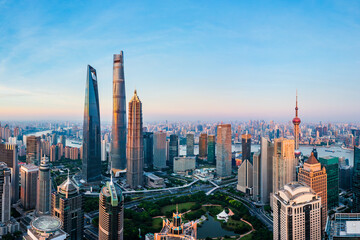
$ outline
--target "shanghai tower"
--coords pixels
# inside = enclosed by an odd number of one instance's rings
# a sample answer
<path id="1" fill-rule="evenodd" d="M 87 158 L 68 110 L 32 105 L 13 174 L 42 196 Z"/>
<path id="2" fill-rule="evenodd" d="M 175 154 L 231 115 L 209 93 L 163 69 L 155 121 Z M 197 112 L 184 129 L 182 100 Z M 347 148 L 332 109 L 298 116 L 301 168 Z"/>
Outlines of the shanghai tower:
<path id="1" fill-rule="evenodd" d="M 101 180 L 101 138 L 100 119 L 99 102 L 97 80 L 96 70 L 89 65 L 88 64 L 87 71 L 87 79 L 86 83 L 85 104 L 84 112 L 83 133 L 83 156 L 82 167 L 83 179 L 87 182 L 96 182 Z"/>
<path id="2" fill-rule="evenodd" d="M 110 157 L 111 157 L 112 168 L 116 171 L 117 170 L 125 170 L 127 161 L 126 158 L 126 104 L 125 89 L 124 70 L 123 51 L 121 51 L 120 54 L 114 54 L 113 65 L 113 108 L 112 131 L 112 136 Z"/>

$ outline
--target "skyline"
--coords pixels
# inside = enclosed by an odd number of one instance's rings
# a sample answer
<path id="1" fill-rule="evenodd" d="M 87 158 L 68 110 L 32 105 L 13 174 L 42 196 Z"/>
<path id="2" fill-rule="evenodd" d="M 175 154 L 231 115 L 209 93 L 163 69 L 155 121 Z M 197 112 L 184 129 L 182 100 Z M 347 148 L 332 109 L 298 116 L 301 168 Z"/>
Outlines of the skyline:
<path id="1" fill-rule="evenodd" d="M 5 33 L 0 39 L 0 54 L 5 57 L 0 59 L 0 120 L 82 120 L 86 80 L 86 67 L 89 63 L 97 70 L 101 121 L 111 122 L 112 104 L 112 56 L 122 50 L 124 51 L 124 69 L 126 81 L 126 93 L 131 93 L 136 89 L 142 97 L 144 122 L 159 120 L 203 120 L 218 121 L 259 119 L 281 121 L 291 121 L 295 114 L 295 91 L 299 90 L 299 116 L 303 122 L 359 122 L 360 112 L 354 99 L 359 88 L 360 38 L 360 3 L 353 1 L 334 1 L 323 3 L 306 1 L 301 3 L 288 2 L 284 4 L 259 1 L 250 3 L 233 1 L 224 3 L 199 1 L 195 2 L 186 1 L 180 6 L 173 2 L 157 1 L 153 3 L 63 3 L 59 4 L 0 1 L 0 22 L 6 22 L 7 26 L 1 25 L 0 30 Z M 90 19 L 88 13 L 96 10 L 96 16 Z"/>

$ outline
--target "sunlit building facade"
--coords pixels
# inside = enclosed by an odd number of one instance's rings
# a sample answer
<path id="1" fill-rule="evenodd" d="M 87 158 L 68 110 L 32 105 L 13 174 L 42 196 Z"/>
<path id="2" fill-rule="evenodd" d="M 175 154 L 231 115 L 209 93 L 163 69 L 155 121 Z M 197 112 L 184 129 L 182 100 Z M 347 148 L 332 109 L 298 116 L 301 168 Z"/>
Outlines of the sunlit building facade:
<path id="1" fill-rule="evenodd" d="M 231 125 L 229 124 L 221 124 L 217 126 L 217 133 L 216 154 L 216 166 L 217 176 L 221 178 L 228 177 L 230 177 L 232 169 L 231 168 L 232 153 L 231 150 Z"/>
<path id="2" fill-rule="evenodd" d="M 204 159 L 207 157 L 207 152 L 208 148 L 207 150 L 208 145 L 207 141 L 208 139 L 208 135 L 205 133 L 201 133 L 199 139 L 199 158 Z"/>

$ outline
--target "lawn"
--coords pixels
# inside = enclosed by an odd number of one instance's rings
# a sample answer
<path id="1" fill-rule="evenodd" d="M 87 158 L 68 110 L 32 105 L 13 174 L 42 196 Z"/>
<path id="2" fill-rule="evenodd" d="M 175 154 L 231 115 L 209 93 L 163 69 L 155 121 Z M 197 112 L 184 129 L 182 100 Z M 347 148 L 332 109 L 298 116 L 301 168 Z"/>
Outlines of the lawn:
<path id="1" fill-rule="evenodd" d="M 179 212 L 182 212 L 182 210 L 186 209 L 186 211 L 191 210 L 189 209 L 197 203 L 193 202 L 185 202 L 187 203 L 182 203 L 178 204 L 178 208 Z M 161 210 L 162 213 L 165 214 L 168 212 L 176 212 L 176 205 L 166 205 L 168 206 L 164 206 Z"/>
<path id="2" fill-rule="evenodd" d="M 163 219 L 161 218 L 156 218 L 154 219 L 153 219 L 152 223 L 152 227 L 156 229 L 161 229 L 162 227 Z"/>

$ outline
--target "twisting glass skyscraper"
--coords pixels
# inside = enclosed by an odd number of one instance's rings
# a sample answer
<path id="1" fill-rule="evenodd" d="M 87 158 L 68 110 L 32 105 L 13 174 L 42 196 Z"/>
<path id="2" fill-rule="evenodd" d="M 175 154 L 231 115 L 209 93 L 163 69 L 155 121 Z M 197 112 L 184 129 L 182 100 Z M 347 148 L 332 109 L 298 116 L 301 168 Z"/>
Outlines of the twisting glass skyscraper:
<path id="1" fill-rule="evenodd" d="M 85 99 L 84 119 L 83 126 L 83 158 L 82 167 L 83 179 L 87 182 L 95 182 L 101 180 L 101 138 L 100 119 L 99 102 L 96 70 L 89 65 L 88 64 L 87 71 L 87 77 Z"/>
<path id="2" fill-rule="evenodd" d="M 110 155 L 112 164 L 112 168 L 116 170 L 122 170 L 126 169 L 126 163 L 127 165 L 126 156 L 126 102 L 125 89 L 124 70 L 123 51 L 121 51 L 120 54 L 114 54 L 113 65 L 113 109 L 112 132 L 111 150 Z"/>

